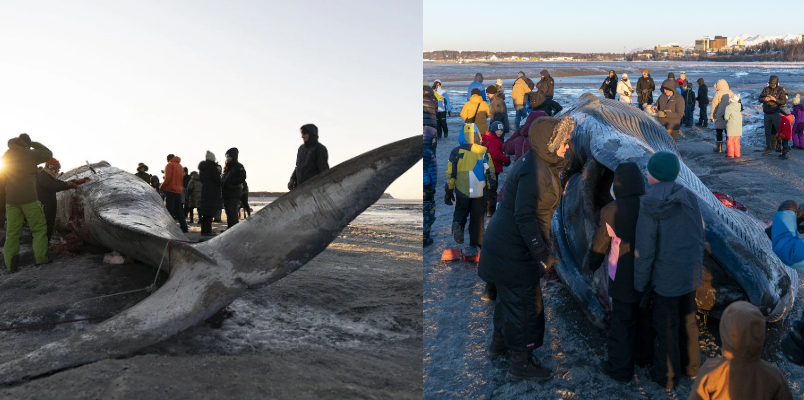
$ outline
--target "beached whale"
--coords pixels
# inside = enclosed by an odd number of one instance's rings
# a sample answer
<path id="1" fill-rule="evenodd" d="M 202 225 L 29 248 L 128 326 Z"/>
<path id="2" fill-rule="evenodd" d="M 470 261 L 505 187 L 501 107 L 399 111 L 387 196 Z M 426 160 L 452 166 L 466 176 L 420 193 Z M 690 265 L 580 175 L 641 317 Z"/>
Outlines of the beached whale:
<path id="1" fill-rule="evenodd" d="M 611 188 L 613 172 L 620 163 L 635 162 L 646 178 L 647 161 L 654 152 L 664 150 L 678 153 L 674 142 L 665 129 L 651 116 L 633 106 L 586 93 L 563 114 L 574 118 L 576 125 L 572 140 L 574 159 L 567 175 L 564 195 L 551 223 L 551 235 L 555 256 L 562 261 L 556 265 L 557 273 L 593 324 L 602 328 L 606 326 L 609 304 L 604 267 L 591 274 L 585 260 L 593 236 L 598 226 L 600 209 L 612 200 Z M 684 165 L 682 160 L 680 174 L 676 181 L 697 195 L 705 225 L 705 247 L 703 283 L 695 295 L 699 311 L 719 318 L 726 306 L 737 300 L 746 300 L 757 306 L 769 321 L 778 321 L 792 309 L 798 285 L 796 272 L 782 264 L 774 253 L 764 231 L 765 225 L 749 214 L 723 205 L 701 181 Z M 684 232 L 678 232 L 679 238 L 683 238 Z"/>
<path id="2" fill-rule="evenodd" d="M 202 243 L 189 243 L 167 211 L 155 190 L 139 178 L 104 162 L 75 169 L 65 174 L 65 180 L 90 176 L 92 180 L 73 191 L 63 192 L 59 198 L 59 221 L 86 241 L 102 245 L 169 272 L 169 277 L 162 287 L 135 306 L 81 333 L 44 346 L 20 358 L 0 365 L 0 384 L 9 384 L 106 358 L 126 356 L 141 348 L 158 343 L 207 319 L 249 289 L 263 286 L 279 280 L 298 269 L 326 248 L 353 219 L 378 200 L 389 185 L 421 159 L 422 137 L 416 136 L 383 146 L 347 161 L 315 177 L 215 238 Z"/>

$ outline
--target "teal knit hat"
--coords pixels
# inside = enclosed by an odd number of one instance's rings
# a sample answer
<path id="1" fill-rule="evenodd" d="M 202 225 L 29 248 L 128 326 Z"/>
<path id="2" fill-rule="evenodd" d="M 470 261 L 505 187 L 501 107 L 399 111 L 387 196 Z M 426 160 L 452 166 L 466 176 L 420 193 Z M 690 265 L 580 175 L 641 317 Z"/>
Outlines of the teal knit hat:
<path id="1" fill-rule="evenodd" d="M 680 170 L 680 163 L 678 157 L 673 152 L 667 151 L 659 151 L 652 155 L 649 160 L 647 168 L 649 173 L 656 179 L 662 182 L 674 182 L 678 175 Z"/>

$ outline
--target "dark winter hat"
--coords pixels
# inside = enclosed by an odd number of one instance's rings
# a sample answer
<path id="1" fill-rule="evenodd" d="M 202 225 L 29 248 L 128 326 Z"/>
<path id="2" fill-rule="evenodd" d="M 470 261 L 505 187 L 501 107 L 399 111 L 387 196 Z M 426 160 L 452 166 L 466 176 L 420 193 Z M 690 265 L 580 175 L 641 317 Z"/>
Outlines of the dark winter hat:
<path id="1" fill-rule="evenodd" d="M 699 86 L 703 86 L 705 83 L 703 78 L 698 78 L 697 82 Z"/>
<path id="2" fill-rule="evenodd" d="M 312 137 L 318 137 L 318 129 L 316 125 L 312 124 L 304 124 L 300 129 L 301 133 L 310 135 Z"/>
<path id="3" fill-rule="evenodd" d="M 791 110 L 790 109 L 789 107 L 784 107 L 780 108 L 780 113 L 785 116 L 789 115 Z"/>
<path id="4" fill-rule="evenodd" d="M 770 76 L 769 81 L 768 83 L 771 85 L 777 85 L 779 80 L 779 77 L 775 75 L 771 75 L 773 76 Z"/>
<path id="5" fill-rule="evenodd" d="M 672 79 L 674 80 L 676 79 L 674 74 L 673 72 L 669 72 L 668 75 L 668 79 Z"/>
<path id="6" fill-rule="evenodd" d="M 498 121 L 493 121 L 490 127 L 490 132 L 495 132 L 498 130 L 504 130 L 504 126 L 502 122 Z"/>
<path id="7" fill-rule="evenodd" d="M 58 160 L 54 158 L 49 159 L 45 164 L 45 168 L 52 170 L 58 170 L 62 167 L 61 166 Z"/>
<path id="8" fill-rule="evenodd" d="M 228 149 L 225 155 L 231 157 L 236 160 L 237 160 L 239 154 L 239 150 L 235 147 Z"/>
<path id="9" fill-rule="evenodd" d="M 496 84 L 489 85 L 486 89 L 487 94 L 496 94 L 498 90 Z"/>
<path id="10" fill-rule="evenodd" d="M 473 90 L 472 88 L 471 95 L 481 95 L 481 93 L 480 89 L 476 88 L 474 88 Z"/>
<path id="11" fill-rule="evenodd" d="M 138 172 L 143 171 L 148 171 L 149 167 L 143 163 L 139 163 L 137 169 Z"/>
<path id="12" fill-rule="evenodd" d="M 662 182 L 673 182 L 678 176 L 680 169 L 680 163 L 677 155 L 669 151 L 659 151 L 652 155 L 648 163 L 647 169 L 651 176 Z"/>
<path id="13" fill-rule="evenodd" d="M 167 161 L 169 161 L 176 156 L 173 154 L 168 154 L 167 157 Z"/>

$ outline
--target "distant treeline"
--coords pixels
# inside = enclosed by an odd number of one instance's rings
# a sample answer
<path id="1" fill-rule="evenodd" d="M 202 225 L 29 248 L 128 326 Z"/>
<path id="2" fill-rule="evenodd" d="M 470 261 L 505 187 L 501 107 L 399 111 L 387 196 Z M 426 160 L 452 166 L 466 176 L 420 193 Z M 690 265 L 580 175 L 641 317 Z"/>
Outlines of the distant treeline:
<path id="1" fill-rule="evenodd" d="M 249 197 L 279 197 L 287 193 L 288 192 L 249 192 Z M 386 193 L 384 193 L 381 197 L 381 199 L 394 199 L 390 194 Z"/>
<path id="2" fill-rule="evenodd" d="M 707 60 L 720 61 L 804 61 L 804 42 L 790 42 L 786 43 L 781 39 L 764 42 L 753 46 L 747 47 L 744 52 L 737 54 L 722 54 L 708 57 Z"/>
<path id="3" fill-rule="evenodd" d="M 500 59 L 515 57 L 542 58 L 567 57 L 571 57 L 575 60 L 594 61 L 605 61 L 623 58 L 623 54 L 613 53 L 573 53 L 550 51 L 528 52 L 500 52 L 478 51 L 468 51 L 438 50 L 440 51 L 423 52 L 423 58 L 436 61 L 456 61 L 460 59 L 487 59 L 493 55 Z"/>

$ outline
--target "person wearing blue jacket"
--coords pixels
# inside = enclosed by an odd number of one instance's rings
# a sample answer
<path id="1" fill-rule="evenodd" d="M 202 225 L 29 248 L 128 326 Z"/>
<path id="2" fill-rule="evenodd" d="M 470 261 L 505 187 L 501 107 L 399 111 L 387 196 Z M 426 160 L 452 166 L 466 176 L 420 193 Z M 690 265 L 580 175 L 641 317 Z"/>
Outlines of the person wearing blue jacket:
<path id="1" fill-rule="evenodd" d="M 434 197 L 434 188 L 437 182 L 437 162 L 435 154 L 436 134 L 436 129 L 429 126 L 424 126 L 423 129 L 423 224 L 423 248 L 433 244 L 433 240 L 430 236 L 431 227 L 435 220 L 435 211 L 436 207 Z"/>
<path id="2" fill-rule="evenodd" d="M 481 91 L 481 96 L 484 101 L 488 102 L 488 99 L 485 88 L 483 84 L 483 75 L 480 73 L 476 73 L 475 77 L 473 82 L 469 84 L 467 94 L 467 101 L 469 101 L 472 95 L 472 90 L 476 88 Z"/>
<path id="3" fill-rule="evenodd" d="M 804 271 L 804 239 L 800 238 L 798 233 L 797 216 L 800 210 L 796 202 L 792 200 L 785 200 L 779 207 L 775 214 L 771 228 L 772 246 L 774 252 L 784 264 L 798 271 Z M 789 361 L 798 365 L 804 365 L 804 320 L 800 319 L 794 322 L 791 330 L 781 342 L 783 353 Z"/>
<path id="4" fill-rule="evenodd" d="M 433 88 L 434 94 L 438 102 L 438 106 L 436 115 L 437 119 L 437 136 L 440 140 L 443 132 L 443 137 L 448 137 L 447 114 L 451 115 L 451 108 L 452 108 L 448 93 L 443 89 L 441 81 L 437 79 L 434 81 Z"/>

